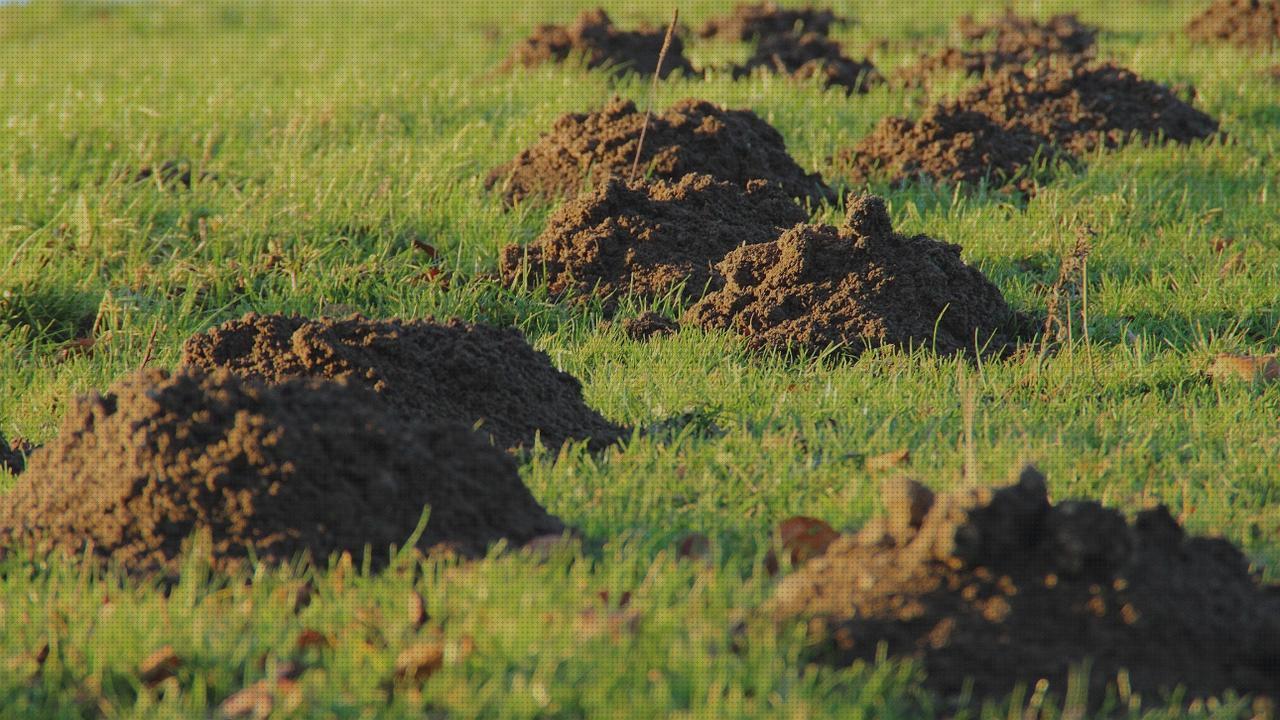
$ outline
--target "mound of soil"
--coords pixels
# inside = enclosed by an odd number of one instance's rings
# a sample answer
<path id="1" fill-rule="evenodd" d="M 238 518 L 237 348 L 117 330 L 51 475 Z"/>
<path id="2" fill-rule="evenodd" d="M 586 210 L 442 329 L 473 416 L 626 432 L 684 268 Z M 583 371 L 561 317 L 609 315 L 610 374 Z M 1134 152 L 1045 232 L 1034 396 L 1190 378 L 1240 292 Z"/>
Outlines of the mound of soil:
<path id="1" fill-rule="evenodd" d="M 1070 65 L 1044 65 L 1003 71 L 956 98 L 955 104 L 984 114 L 1006 127 L 1020 127 L 1045 138 L 1048 143 L 1074 153 L 1088 153 L 1099 147 L 1115 148 L 1133 139 L 1186 143 L 1211 137 L 1219 131 L 1217 121 L 1183 101 L 1170 88 L 1142 78 L 1129 70 L 1108 63 L 1088 66 Z"/>
<path id="2" fill-rule="evenodd" d="M 1273 48 L 1280 47 L 1280 0 L 1215 0 L 1206 11 L 1189 22 L 1185 32 L 1194 40 L 1205 42 L 1227 42 L 1240 47 Z"/>
<path id="3" fill-rule="evenodd" d="M 873 658 L 882 642 L 892 656 L 917 658 L 924 665 L 927 686 L 953 699 L 971 677 L 976 699 L 1001 697 L 1019 683 L 1029 686 L 1047 678 L 1050 691 L 1061 699 L 1070 667 L 1090 660 L 1088 698 L 1095 707 L 1126 670 L 1129 686 L 1149 699 L 1183 685 L 1189 698 L 1217 696 L 1227 690 L 1280 697 L 1280 586 L 1261 587 L 1240 551 L 1225 540 L 1187 536 L 1163 506 L 1138 513 L 1131 524 L 1121 514 L 1092 501 L 1049 502 L 1043 475 L 1028 467 L 1012 487 L 974 488 L 937 495 L 912 480 L 887 482 L 882 493 L 888 516 L 834 542 L 779 585 L 769 606 L 777 618 L 808 618 L 820 654 L 837 664 Z"/>
<path id="4" fill-rule="evenodd" d="M 851 198 L 846 224 L 840 228 L 823 225 L 798 225 L 771 242 L 744 246 L 730 253 L 717 267 L 724 280 L 723 288 L 706 296 L 687 310 L 683 322 L 711 329 L 732 329 L 746 336 L 753 346 L 818 351 L 835 344 L 854 356 L 869 347 L 888 345 L 934 348 L 938 353 L 975 352 L 978 346 L 989 352 L 1002 352 L 1013 340 L 1010 330 L 1022 321 L 1006 304 L 999 290 L 978 271 L 960 261 L 960 247 L 921 236 L 907 237 L 894 232 L 884 201 L 877 196 Z"/>
<path id="5" fill-rule="evenodd" d="M 623 330 L 627 336 L 633 340 L 640 341 L 649 340 L 653 338 L 675 334 L 679 329 L 678 323 L 655 312 L 647 312 L 635 317 L 624 320 L 622 324 Z"/>
<path id="6" fill-rule="evenodd" d="M 1039 153 L 1053 154 L 1040 137 L 1024 129 L 1004 127 L 985 115 L 952 102 L 933 106 L 917 121 L 892 116 L 882 119 L 871 133 L 860 140 L 854 147 L 840 150 L 834 158 L 834 168 L 856 184 L 863 184 L 875 179 L 883 179 L 895 185 L 919 179 L 948 184 L 977 184 L 985 180 L 994 187 L 1011 187 L 1028 193 L 1034 187 L 1034 179 L 1026 173 Z"/>
<path id="7" fill-rule="evenodd" d="M 597 295 L 606 299 L 629 293 L 648 298 L 661 297 L 683 282 L 686 296 L 698 298 L 712 279 L 712 267 L 730 251 L 745 243 L 761 243 L 777 238 L 785 228 L 807 221 L 808 215 L 778 186 L 761 180 L 748 181 L 743 187 L 702 174 L 688 174 L 677 182 L 610 179 L 596 189 L 569 202 L 551 216 L 542 234 L 529 246 L 511 245 L 503 249 L 500 269 L 504 280 L 512 284 L 527 276 L 546 280 L 553 295 Z"/>
<path id="8" fill-rule="evenodd" d="M 746 77 L 760 67 L 802 82 L 820 78 L 824 87 L 842 87 L 849 93 L 864 93 L 884 79 L 870 62 L 853 60 L 846 56 L 840 43 L 813 32 L 802 35 L 782 34 L 767 36 L 761 40 L 753 54 L 745 64 L 733 67 L 732 72 L 735 78 Z"/>
<path id="9" fill-rule="evenodd" d="M 687 99 L 650 118 L 641 155 L 639 172 L 649 177 L 677 180 L 690 173 L 705 173 L 740 186 L 758 178 L 779 184 L 789 196 L 816 202 L 833 199 L 834 195 L 817 173 L 806 174 L 787 153 L 784 140 L 776 130 L 749 110 L 728 110 L 703 100 Z M 563 115 L 538 142 L 489 174 L 486 187 L 500 190 L 508 205 L 532 196 L 550 198 L 575 195 L 586 184 L 600 182 L 612 175 L 629 176 L 645 119 L 633 102 L 616 98 L 598 112 Z"/>
<path id="10" fill-rule="evenodd" d="M 898 71 L 896 77 L 905 84 L 912 86 L 926 84 L 931 76 L 941 71 L 961 70 L 970 75 L 980 75 L 1011 66 L 1021 66 L 1034 61 L 1057 57 L 1074 62 L 1083 62 L 1093 57 L 1098 29 L 1081 23 L 1074 14 L 1055 15 L 1044 23 L 1007 11 L 1002 16 L 980 23 L 967 14 L 957 22 L 956 33 L 969 43 L 964 48 L 948 47 L 934 53 L 925 55 L 916 63 Z"/>
<path id="11" fill-rule="evenodd" d="M 602 8 L 582 12 L 573 24 L 566 26 L 547 24 L 538 26 L 532 35 L 517 45 L 501 66 L 505 71 L 517 66 L 532 67 L 550 62 L 559 63 L 572 59 L 580 59 L 588 69 L 603 68 L 619 72 L 634 72 L 649 76 L 655 73 L 665 36 L 665 29 L 645 27 L 630 31 L 618 30 Z M 661 68 L 661 76 L 666 77 L 677 70 L 692 75 L 695 71 L 683 54 L 683 41 L 674 35 Z"/>
<path id="12" fill-rule="evenodd" d="M 479 554 L 501 537 L 518 544 L 565 528 L 539 505 L 520 480 L 514 461 L 462 425 L 403 423 L 362 387 L 341 382 L 294 380 L 271 387 L 222 372 L 213 375 L 146 371 L 118 383 L 105 393 L 78 399 L 65 417 L 58 438 L 31 456 L 29 468 L 14 488 L 0 496 L 0 543 L 78 553 L 90 542 L 97 557 L 116 559 L 128 570 L 174 572 L 183 541 L 194 532 L 207 533 L 209 554 L 217 567 L 232 568 L 248 557 L 249 546 L 263 559 L 283 562 L 305 551 L 321 562 L 331 553 L 372 547 L 374 559 L 385 558 L 388 546 L 407 542 L 427 504 L 432 510 L 419 546 L 446 544 L 465 554 Z"/>
<path id="13" fill-rule="evenodd" d="M 831 10 L 808 7 L 800 9 L 783 9 L 772 1 L 754 4 L 738 4 L 730 14 L 710 19 L 698 32 L 701 37 L 745 41 L 763 39 L 774 36 L 813 33 L 827 35 L 833 26 L 850 24 L 851 20 L 836 15 Z"/>
<path id="14" fill-rule="evenodd" d="M 347 378 L 371 388 L 398 416 L 407 421 L 453 422 L 477 427 L 502 448 L 531 447 L 537 435 L 548 448 L 557 449 L 568 440 L 587 440 L 595 450 L 620 440 L 624 433 L 585 404 L 579 380 L 555 368 L 547 355 L 533 349 L 518 330 L 453 321 L 439 323 L 428 320 L 369 320 L 361 317 L 312 319 L 251 313 L 189 338 L 183 347 L 183 365 L 211 371 L 223 367 L 238 375 L 277 384 L 296 377 Z"/>
<path id="15" fill-rule="evenodd" d="M 5 470 L 14 475 L 22 473 L 26 464 L 26 458 L 34 451 L 34 447 L 28 442 L 24 440 L 16 440 L 11 445 L 1 433 L 0 435 L 0 468 Z"/>

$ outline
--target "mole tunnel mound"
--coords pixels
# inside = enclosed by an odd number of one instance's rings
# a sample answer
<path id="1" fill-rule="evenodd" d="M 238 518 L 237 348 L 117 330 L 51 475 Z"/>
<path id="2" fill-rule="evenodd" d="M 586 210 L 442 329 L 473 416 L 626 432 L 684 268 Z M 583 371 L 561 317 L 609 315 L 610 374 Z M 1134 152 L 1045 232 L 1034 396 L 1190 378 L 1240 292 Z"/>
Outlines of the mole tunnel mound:
<path id="1" fill-rule="evenodd" d="M 823 225 L 798 225 L 774 241 L 741 247 L 729 253 L 717 267 L 724 285 L 687 309 L 682 324 L 737 331 L 753 346 L 817 353 L 834 344 L 851 356 L 877 346 L 922 347 L 941 353 L 1002 353 L 1012 345 L 1026 320 L 1008 306 L 999 290 L 977 270 L 960 261 L 960 247 L 923 236 L 905 236 L 894 232 L 884 201 L 876 196 L 851 198 L 846 224 L 839 228 Z"/>
<path id="2" fill-rule="evenodd" d="M 505 282 L 514 283 L 524 277 L 546 281 L 553 295 L 596 295 L 613 300 L 627 293 L 650 299 L 662 297 L 683 283 L 686 296 L 698 298 L 713 279 L 713 266 L 731 250 L 744 243 L 760 243 L 776 238 L 784 229 L 806 221 L 809 216 L 776 185 L 760 180 L 747 182 L 744 188 L 703 175 L 689 174 L 677 181 L 627 182 L 615 178 L 565 204 L 550 217 L 543 233 L 530 246 L 510 245 L 502 251 L 501 272 Z"/>
<path id="3" fill-rule="evenodd" d="M 582 12 L 570 25 L 543 24 L 538 26 L 530 36 L 516 45 L 501 67 L 504 71 L 518 67 L 533 67 L 547 63 L 562 63 L 578 59 L 589 69 L 601 68 L 620 73 L 633 72 L 650 76 L 659 71 L 658 64 L 665 38 L 665 29 L 642 26 L 634 31 L 618 29 L 604 10 L 598 8 Z M 660 70 L 661 78 L 678 71 L 692 75 L 695 71 L 683 54 L 683 42 L 679 36 L 673 36 Z"/>
<path id="4" fill-rule="evenodd" d="M 1188 692 L 1184 700 L 1221 696 L 1226 690 L 1280 697 L 1280 586 L 1261 586 L 1240 551 L 1226 540 L 1187 536 L 1163 506 L 1139 512 L 1130 524 L 1121 513 L 1089 501 L 1049 502 L 1043 475 L 1028 467 L 1012 487 L 968 489 L 937 495 L 916 482 L 902 479 L 885 484 L 882 494 L 888 514 L 855 534 L 842 536 L 779 585 L 768 607 L 778 619 L 808 619 L 816 654 L 838 664 L 873 658 L 883 643 L 891 656 L 918 659 L 926 672 L 925 684 L 946 698 L 958 698 L 969 679 L 976 699 L 1000 699 L 1020 683 L 1030 687 L 1044 678 L 1060 700 L 1073 667 L 1087 667 L 1088 701 L 1095 708 L 1121 684 L 1151 700 L 1180 686 Z"/>
<path id="5" fill-rule="evenodd" d="M 708 20 L 698 31 L 700 37 L 738 41 L 758 40 L 783 35 L 813 33 L 827 35 L 833 27 L 851 24 L 851 20 L 838 16 L 829 9 L 809 7 L 792 9 L 779 7 L 774 1 L 754 4 L 738 4 L 731 13 Z"/>
<path id="6" fill-rule="evenodd" d="M 303 376 L 327 379 L 347 378 L 369 387 L 401 418 L 412 421 L 454 422 L 479 427 L 499 448 L 531 448 L 537 436 L 547 448 L 558 449 L 569 440 L 586 440 L 593 450 L 620 441 L 625 432 L 585 404 L 579 380 L 555 368 L 547 355 L 532 348 L 518 330 L 454 321 L 440 323 L 428 320 L 371 320 L 356 316 L 344 319 L 249 314 L 189 338 L 184 346 L 182 364 L 210 371 L 224 367 L 238 375 L 276 383 Z"/>
<path id="7" fill-rule="evenodd" d="M 685 99 L 649 119 L 638 167 L 638 175 L 652 179 L 678 180 L 690 173 L 702 173 L 744 187 L 749 181 L 763 179 L 779 184 L 790 197 L 817 203 L 835 197 L 819 175 L 804 172 L 788 154 L 783 137 L 776 130 L 749 110 L 729 110 L 703 100 Z M 507 163 L 492 170 L 486 181 L 487 188 L 500 192 L 508 205 L 532 197 L 547 199 L 575 195 L 585 187 L 601 183 L 610 176 L 629 177 L 646 119 L 632 101 L 616 98 L 598 112 L 565 114 L 532 146 Z"/>
<path id="8" fill-rule="evenodd" d="M 215 373 L 146 371 L 116 383 L 107 392 L 79 398 L 66 415 L 57 438 L 31 456 L 28 469 L 14 488 L 0 496 L 0 540 L 4 545 L 81 554 L 88 543 L 98 558 L 117 560 L 128 571 L 174 573 L 178 568 L 183 541 L 194 533 L 205 535 L 214 567 L 228 569 L 243 565 L 251 546 L 258 557 L 275 563 L 306 553 L 321 562 L 333 552 L 372 550 L 375 561 L 384 560 L 391 544 L 403 545 L 411 536 L 427 504 L 432 509 L 419 546 L 449 545 L 465 555 L 481 554 L 499 538 L 519 545 L 537 536 L 565 530 L 535 500 L 520 480 L 514 460 L 462 425 L 403 423 L 367 390 L 352 383 L 300 379 L 269 386 L 223 372 Z"/>
<path id="9" fill-rule="evenodd" d="M 1225 42 L 1242 48 L 1273 49 L 1280 48 L 1280 0 L 1215 0 L 1204 12 L 1191 20 L 1185 28 L 1186 34 L 1194 40 L 1202 42 Z"/>

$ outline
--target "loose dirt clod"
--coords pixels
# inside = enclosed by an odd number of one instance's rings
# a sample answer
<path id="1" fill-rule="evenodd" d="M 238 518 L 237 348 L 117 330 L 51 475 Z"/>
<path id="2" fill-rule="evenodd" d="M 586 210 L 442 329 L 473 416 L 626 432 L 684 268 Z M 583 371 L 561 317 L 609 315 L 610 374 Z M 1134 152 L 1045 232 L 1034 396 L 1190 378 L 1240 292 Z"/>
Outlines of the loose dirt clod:
<path id="1" fill-rule="evenodd" d="M 426 504 L 432 511 L 419 547 L 447 544 L 466 554 L 479 554 L 501 537 L 518 544 L 538 535 L 564 531 L 561 523 L 543 510 L 522 483 L 513 460 L 463 425 L 404 423 L 363 387 L 343 381 L 291 380 L 270 387 L 223 371 L 212 375 L 147 370 L 119 382 L 105 393 L 79 398 L 64 418 L 59 436 L 32 456 L 28 472 L 0 500 L 0 543 L 79 553 L 91 542 L 96 557 L 115 559 L 130 571 L 175 571 L 183 541 L 195 532 L 206 535 L 208 555 L 216 567 L 233 567 L 247 559 L 249 545 L 262 560 L 285 561 L 304 551 L 321 561 L 332 553 L 372 547 L 375 560 L 385 558 L 387 547 L 408 541 Z"/>
<path id="2" fill-rule="evenodd" d="M 841 44 L 814 31 L 803 35 L 785 34 L 768 35 L 759 42 L 755 51 L 745 64 L 733 67 L 732 72 L 735 78 L 748 76 L 759 68 L 786 76 L 798 81 L 809 81 L 818 77 L 824 87 L 842 87 L 849 93 L 864 93 L 884 80 L 872 63 L 865 61 L 855 61 L 844 54 Z"/>
<path id="3" fill-rule="evenodd" d="M 1190 21 L 1186 27 L 1186 32 L 1192 39 L 1203 42 L 1226 42 L 1240 47 L 1273 48 L 1280 47 L 1280 0 L 1215 0 L 1203 13 Z"/>
<path id="4" fill-rule="evenodd" d="M 624 320 L 622 324 L 624 333 L 630 338 L 637 341 L 643 341 L 658 337 L 675 334 L 679 329 L 678 323 L 655 312 L 647 312 L 635 317 Z"/>
<path id="5" fill-rule="evenodd" d="M 1044 64 L 1002 70 L 954 99 L 931 107 L 919 121 L 888 117 L 852 148 L 839 151 L 832 164 L 857 184 L 880 178 L 895 183 L 920 178 L 942 183 L 974 183 L 984 179 L 1028 192 L 1035 183 L 1029 173 L 1037 157 L 1047 162 L 1087 154 L 1099 148 L 1114 148 L 1131 141 L 1188 143 L 1217 135 L 1219 126 L 1213 118 L 1189 105 L 1168 88 L 1113 65 Z"/>
<path id="6" fill-rule="evenodd" d="M 582 12 L 573 24 L 566 26 L 547 24 L 538 26 L 532 35 L 518 44 L 501 66 L 506 71 L 517 66 L 532 67 L 549 62 L 559 63 L 576 58 L 581 59 L 587 68 L 604 68 L 620 72 L 634 72 L 644 75 L 653 75 L 657 69 L 665 34 L 663 29 L 644 27 L 629 31 L 618 30 L 602 8 Z M 683 54 L 683 41 L 678 37 L 673 37 L 659 75 L 665 77 L 676 71 L 693 74 L 693 68 Z"/>
<path id="7" fill-rule="evenodd" d="M 10 444 L 2 434 L 0 434 L 0 467 L 15 475 L 22 473 L 25 467 L 27 457 L 36 449 L 29 442 L 19 439 Z"/>
<path id="8" fill-rule="evenodd" d="M 1005 14 L 986 22 L 978 23 L 968 14 L 957 21 L 956 34 L 969 43 L 964 47 L 948 47 L 931 54 L 923 55 L 918 62 L 898 71 L 895 76 L 905 84 L 911 86 L 925 84 L 938 71 L 961 70 L 970 75 L 980 75 L 1011 66 L 1021 66 L 1034 61 L 1055 58 L 1080 63 L 1093 57 L 1097 28 L 1082 24 L 1074 14 L 1055 15 L 1043 23 L 1006 10 Z"/>
<path id="9" fill-rule="evenodd" d="M 455 422 L 478 428 L 502 448 L 531 447 L 537 435 L 548 448 L 557 449 L 568 440 L 588 440 L 591 448 L 601 448 L 619 440 L 624 432 L 583 403 L 581 383 L 572 376 L 556 369 L 545 354 L 532 349 L 518 330 L 452 321 L 443 324 L 427 320 L 369 320 L 361 317 L 312 319 L 252 313 L 189 338 L 184 346 L 183 364 L 207 370 L 226 368 L 241 376 L 258 378 L 274 384 L 297 377 L 350 378 L 374 390 L 403 420 Z"/>
<path id="10" fill-rule="evenodd" d="M 776 238 L 784 229 L 808 219 L 807 213 L 789 199 L 779 186 L 759 180 L 747 182 L 745 189 L 704 175 L 689 174 L 675 183 L 662 180 L 626 182 L 613 177 L 595 190 L 569 202 L 549 218 L 546 229 L 531 246 L 508 245 L 502 252 L 501 272 L 506 282 L 515 283 L 527 274 L 534 279 L 545 278 L 553 295 L 594 293 L 606 299 L 629 293 L 648 298 L 662 297 L 684 282 L 686 297 L 700 297 L 712 278 L 712 267 L 732 249 L 745 243 L 760 243 Z"/>
<path id="11" fill-rule="evenodd" d="M 852 21 L 836 15 L 831 10 L 809 7 L 798 9 L 783 9 L 774 2 L 763 2 L 755 4 L 738 4 L 729 15 L 712 18 L 697 32 L 701 37 L 745 41 L 763 39 L 779 35 L 803 34 L 811 32 L 827 36 L 833 26 L 846 25 Z"/>
<path id="12" fill-rule="evenodd" d="M 926 686 L 953 700 L 971 677 L 975 700 L 1003 697 L 1018 683 L 1031 686 L 1047 678 L 1050 692 L 1062 698 L 1071 668 L 1089 660 L 1088 701 L 1096 707 L 1125 671 L 1129 690 L 1152 701 L 1179 685 L 1187 689 L 1186 699 L 1221 695 L 1225 690 L 1280 696 L 1280 586 L 1261 587 L 1240 551 L 1226 540 L 1187 536 L 1164 507 L 1139 512 L 1131 524 L 1118 512 L 1091 501 L 1049 502 L 1043 475 L 1028 467 L 1014 485 L 997 489 L 983 487 L 935 495 L 913 481 L 899 481 L 884 488 L 888 516 L 831 543 L 827 551 L 781 582 L 767 608 L 779 619 L 808 618 L 819 656 L 836 663 L 874 658 L 882 642 L 892 657 L 914 657 L 924 664 Z"/>
<path id="13" fill-rule="evenodd" d="M 820 175 L 805 173 L 787 153 L 784 140 L 776 130 L 749 110 L 728 110 L 703 100 L 687 99 L 650 118 L 639 164 L 642 175 L 675 181 L 690 173 L 705 173 L 740 186 L 758 178 L 778 183 L 790 197 L 820 202 L 834 197 Z M 563 115 L 538 142 L 489 174 L 485 187 L 500 191 L 508 205 L 536 195 L 545 199 L 576 195 L 585 185 L 602 183 L 609 175 L 629 176 L 646 116 L 631 101 L 615 98 L 600 111 Z"/>
<path id="14" fill-rule="evenodd" d="M 716 268 L 723 277 L 723 288 L 706 296 L 687 311 L 682 322 L 710 329 L 732 329 L 746 336 L 753 346 L 818 351 L 835 344 L 853 356 L 868 348 L 884 345 L 927 347 L 944 354 L 1004 351 L 1015 339 L 1014 333 L 1023 320 L 1006 304 L 999 290 L 975 269 L 960 261 L 960 247 L 921 236 L 907 237 L 894 232 L 883 199 L 869 195 L 851 199 L 846 224 L 838 229 L 827 225 L 799 225 L 774 241 L 742 247 L 730 253 Z"/>

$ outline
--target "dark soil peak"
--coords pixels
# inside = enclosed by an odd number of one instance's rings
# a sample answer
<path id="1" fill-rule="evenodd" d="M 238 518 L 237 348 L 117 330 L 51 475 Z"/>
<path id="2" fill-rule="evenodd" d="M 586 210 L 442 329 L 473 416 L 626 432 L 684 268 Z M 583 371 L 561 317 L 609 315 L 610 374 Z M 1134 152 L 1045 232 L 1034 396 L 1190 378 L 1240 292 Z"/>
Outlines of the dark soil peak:
<path id="1" fill-rule="evenodd" d="M 645 27 L 628 31 L 618 29 L 602 8 L 582 12 L 573 23 L 567 26 L 548 24 L 538 26 L 532 35 L 515 46 L 503 65 L 504 70 L 518 66 L 531 67 L 550 62 L 559 63 L 574 59 L 581 60 L 588 69 L 602 68 L 620 72 L 633 72 L 652 76 L 656 70 L 665 36 L 665 29 Z M 693 75 L 693 68 L 683 54 L 683 42 L 678 36 L 674 36 L 661 68 L 661 76 L 665 77 L 676 71 Z"/>

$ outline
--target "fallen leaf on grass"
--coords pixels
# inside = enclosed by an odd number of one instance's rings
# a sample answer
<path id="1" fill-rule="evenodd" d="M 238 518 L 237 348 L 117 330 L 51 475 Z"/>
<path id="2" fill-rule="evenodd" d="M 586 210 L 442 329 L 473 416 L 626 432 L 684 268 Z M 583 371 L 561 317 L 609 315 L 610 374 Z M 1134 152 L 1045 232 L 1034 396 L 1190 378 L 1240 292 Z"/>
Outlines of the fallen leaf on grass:
<path id="1" fill-rule="evenodd" d="M 154 686 L 173 676 L 183 663 L 171 645 L 166 645 L 149 654 L 139 665 L 139 677 L 146 686 Z"/>
<path id="2" fill-rule="evenodd" d="M 1209 376 L 1217 380 L 1236 378 L 1251 382 L 1266 381 L 1272 381 L 1280 379 L 1280 365 L 1275 354 L 1260 356 L 1254 356 L 1230 354 L 1220 354 L 1214 360 L 1207 372 Z"/>
<path id="3" fill-rule="evenodd" d="M 444 656 L 444 646 L 437 642 L 424 642 L 409 646 L 398 655 L 395 662 L 395 676 L 398 681 L 421 681 L 426 679 L 436 672 L 443 666 Z"/>
<path id="4" fill-rule="evenodd" d="M 291 680 L 277 680 L 273 681 L 261 680 L 229 696 L 219 707 L 219 716 L 228 720 L 265 720 L 278 706 L 285 711 L 295 709 L 301 705 L 301 691 L 297 683 Z"/>
<path id="5" fill-rule="evenodd" d="M 783 521 L 779 526 L 779 535 L 784 549 L 789 550 L 793 565 L 824 554 L 827 547 L 840 536 L 830 525 L 819 519 L 801 516 L 796 516 Z"/>
<path id="6" fill-rule="evenodd" d="M 434 246 L 416 238 L 412 242 L 414 248 L 423 253 L 429 258 L 434 258 L 438 256 L 438 251 Z"/>
<path id="7" fill-rule="evenodd" d="M 868 472 L 881 472 L 892 469 L 896 467 L 910 463 L 910 451 L 906 448 L 903 448 L 870 457 L 865 461 L 865 467 Z"/>

